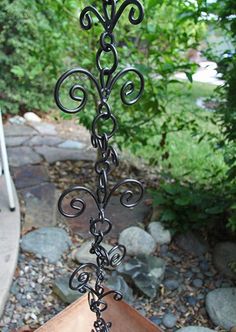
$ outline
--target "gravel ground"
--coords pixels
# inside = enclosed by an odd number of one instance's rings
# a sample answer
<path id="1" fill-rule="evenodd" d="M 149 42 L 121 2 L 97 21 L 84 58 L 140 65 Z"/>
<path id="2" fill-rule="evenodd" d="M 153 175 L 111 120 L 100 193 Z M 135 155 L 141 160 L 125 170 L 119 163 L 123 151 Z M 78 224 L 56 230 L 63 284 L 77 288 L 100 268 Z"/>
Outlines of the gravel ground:
<path id="1" fill-rule="evenodd" d="M 136 293 L 135 307 L 144 315 L 160 326 L 167 332 L 174 331 L 173 326 L 179 327 L 191 325 L 199 325 L 214 328 L 206 313 L 204 302 L 206 294 L 211 290 L 222 286 L 226 287 L 233 286 L 232 281 L 217 274 L 211 263 L 211 253 L 195 258 L 191 257 L 183 252 L 172 242 L 169 246 L 165 245 L 159 246 L 155 254 L 165 259 L 167 263 L 165 278 L 160 288 L 159 296 L 152 301 Z M 57 296 L 53 294 L 52 287 L 56 277 L 64 275 L 73 270 L 76 265 L 72 262 L 71 257 L 65 256 L 56 264 L 49 264 L 44 258 L 27 255 L 21 252 L 18 261 L 18 265 L 5 311 L 0 323 L 0 332 L 24 332 L 23 326 L 30 331 L 35 329 L 51 318 L 66 306 Z M 93 186 L 94 175 L 90 163 L 77 162 L 77 163 L 66 162 L 62 164 L 58 163 L 49 167 L 51 179 L 61 191 L 73 183 L 79 174 L 84 177 L 84 183 Z M 130 166 L 128 170 L 125 164 L 123 164 L 118 177 L 123 177 L 125 172 L 136 178 L 146 178 L 146 186 L 156 186 L 158 182 L 158 177 L 144 169 L 139 172 L 135 166 Z M 73 247 L 71 251 L 82 243 L 84 240 L 74 235 L 72 237 Z M 57 225 L 70 232 L 64 223 Z M 117 178 L 118 173 L 114 173 L 111 182 Z M 219 329 L 215 331 L 224 331 Z"/>

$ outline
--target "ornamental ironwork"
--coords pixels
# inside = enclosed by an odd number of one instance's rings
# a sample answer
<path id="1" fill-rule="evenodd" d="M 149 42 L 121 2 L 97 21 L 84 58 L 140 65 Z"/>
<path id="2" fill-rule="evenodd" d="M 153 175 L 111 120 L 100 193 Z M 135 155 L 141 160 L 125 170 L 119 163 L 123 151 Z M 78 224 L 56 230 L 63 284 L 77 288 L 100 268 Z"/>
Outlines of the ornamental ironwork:
<path id="1" fill-rule="evenodd" d="M 97 188 L 94 192 L 90 189 L 82 186 L 74 186 L 64 191 L 59 199 L 58 206 L 62 215 L 68 218 L 78 217 L 86 210 L 86 201 L 83 194 L 90 195 L 97 208 L 98 215 L 91 218 L 89 222 L 90 232 L 94 238 L 90 253 L 96 255 L 96 264 L 90 263 L 81 265 L 72 273 L 69 283 L 71 289 L 84 293 L 88 292 L 88 300 L 91 311 L 97 315 L 92 332 L 110 332 L 113 322 L 106 322 L 102 314 L 107 308 L 106 297 L 111 294 L 116 302 L 122 300 L 122 294 L 115 290 L 108 290 L 104 287 L 105 269 L 117 267 L 125 257 L 126 249 L 123 245 L 118 244 L 108 251 L 103 247 L 103 239 L 112 230 L 112 222 L 106 215 L 106 209 L 113 194 L 120 193 L 120 204 L 127 208 L 135 207 L 143 197 L 143 187 L 139 181 L 132 179 L 125 179 L 120 181 L 110 189 L 108 179 L 110 173 L 119 163 L 117 152 L 109 142 L 118 129 L 116 115 L 112 112 L 109 101 L 113 88 L 119 80 L 129 74 L 135 75 L 139 82 L 138 87 L 136 81 L 130 79 L 123 83 L 120 92 L 121 101 L 126 105 L 131 105 L 137 102 L 143 93 L 144 85 L 144 78 L 137 68 L 128 67 L 117 72 L 119 62 L 114 31 L 123 13 L 128 9 L 128 19 L 131 24 L 136 25 L 142 22 L 144 15 L 143 5 L 137 0 L 102 0 L 102 14 L 95 6 L 90 5 L 83 9 L 80 15 L 80 25 L 85 30 L 90 30 L 93 25 L 93 15 L 100 22 L 104 30 L 100 37 L 98 50 L 96 54 L 96 65 L 98 72 L 98 79 L 86 69 L 80 68 L 74 68 L 64 73 L 57 82 L 55 88 L 55 100 L 58 107 L 65 113 L 74 114 L 80 112 L 87 103 L 89 91 L 80 82 L 72 84 L 69 90 L 69 97 L 78 104 L 75 108 L 66 107 L 61 99 L 62 87 L 70 78 L 87 77 L 97 92 L 99 102 L 96 106 L 96 115 L 92 122 L 91 129 L 91 142 L 93 147 L 97 149 L 97 160 L 94 168 L 98 178 Z M 111 56 L 111 67 L 102 65 L 102 58 L 105 55 Z M 97 277 L 94 285 L 91 281 L 93 273 Z M 65 201 L 69 202 L 69 211 L 66 207 Z"/>

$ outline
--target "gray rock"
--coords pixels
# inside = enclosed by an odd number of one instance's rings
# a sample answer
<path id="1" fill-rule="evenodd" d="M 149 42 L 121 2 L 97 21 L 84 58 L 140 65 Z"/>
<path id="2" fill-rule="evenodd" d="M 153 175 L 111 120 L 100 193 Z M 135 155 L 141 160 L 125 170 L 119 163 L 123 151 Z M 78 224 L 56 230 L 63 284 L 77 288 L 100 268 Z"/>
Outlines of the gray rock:
<path id="1" fill-rule="evenodd" d="M 177 330 L 176 332 L 213 332 L 215 331 L 211 329 L 198 326 L 188 326 L 190 327 L 185 327 Z"/>
<path id="2" fill-rule="evenodd" d="M 60 144 L 59 145 L 58 147 L 60 148 L 69 149 L 83 149 L 85 146 L 85 144 L 78 141 L 68 140 Z"/>
<path id="3" fill-rule="evenodd" d="M 32 112 L 26 112 L 24 115 L 24 119 L 29 122 L 40 122 L 42 121 L 40 117 L 36 114 Z"/>
<path id="4" fill-rule="evenodd" d="M 125 246 L 127 251 L 127 254 L 133 256 L 145 254 L 148 255 L 154 252 L 155 248 L 156 248 L 156 244 L 154 240 L 151 235 L 142 229 L 138 227 L 132 226 L 122 231 L 119 237 L 119 244 L 121 244 Z"/>
<path id="5" fill-rule="evenodd" d="M 57 278 L 53 286 L 53 291 L 64 303 L 69 304 L 73 303 L 75 301 L 80 297 L 83 295 L 80 292 L 70 289 L 69 284 L 69 280 L 70 276 L 68 275 L 69 276 L 61 277 Z"/>
<path id="6" fill-rule="evenodd" d="M 14 124 L 12 125 L 8 124 L 4 126 L 4 133 L 6 137 L 11 136 L 32 136 L 37 134 L 37 132 L 32 128 L 26 125 L 18 125 Z"/>
<path id="7" fill-rule="evenodd" d="M 236 272 L 231 268 L 231 264 L 236 262 L 236 243 L 228 242 L 221 242 L 223 243 L 218 243 L 215 247 L 213 253 L 213 262 L 218 271 L 219 271 L 223 274 L 231 278 L 232 278 L 236 279 Z"/>
<path id="8" fill-rule="evenodd" d="M 156 243 L 161 245 L 170 243 L 171 241 L 171 235 L 170 231 L 164 228 L 162 224 L 162 223 L 153 221 L 149 224 L 148 229 L 149 232 L 154 239 Z"/>
<path id="9" fill-rule="evenodd" d="M 162 323 L 162 319 L 157 316 L 153 316 L 149 318 L 151 322 L 158 326 Z"/>
<path id="10" fill-rule="evenodd" d="M 77 261 L 77 262 L 81 264 L 88 263 L 92 263 L 96 264 L 96 255 L 94 255 L 89 252 L 91 248 L 93 242 L 91 241 L 86 241 L 86 242 L 82 244 L 80 248 L 77 249 L 74 255 L 74 257 Z M 103 246 L 106 250 L 108 252 L 113 248 L 111 245 L 103 243 Z"/>
<path id="11" fill-rule="evenodd" d="M 164 260 L 155 256 L 142 255 L 135 258 L 132 258 L 127 262 L 123 264 L 118 267 L 118 272 L 122 274 L 125 277 L 132 281 L 137 288 L 145 295 L 150 298 L 154 298 L 157 294 L 158 288 L 164 277 L 165 269 L 166 264 Z"/>
<path id="12" fill-rule="evenodd" d="M 68 250 L 71 245 L 71 241 L 69 236 L 65 230 L 59 228 L 53 227 L 46 227 L 39 229 L 29 233 L 23 236 L 21 244 L 21 248 L 23 252 L 27 252 L 42 256 L 42 257 L 47 258 L 50 263 L 57 263 L 60 258 L 64 252 Z"/>
<path id="13" fill-rule="evenodd" d="M 203 286 L 203 281 L 200 279 L 194 279 L 193 282 L 193 286 L 197 288 L 199 288 Z"/>
<path id="14" fill-rule="evenodd" d="M 48 123 L 42 122 L 31 122 L 30 125 L 38 132 L 42 135 L 57 135 L 57 133 L 54 125 Z"/>
<path id="15" fill-rule="evenodd" d="M 14 147 L 23 145 L 25 142 L 29 140 L 30 136 L 7 136 L 5 140 L 6 142 L 6 146 L 9 147 Z"/>
<path id="16" fill-rule="evenodd" d="M 208 248 L 208 246 L 206 242 L 199 236 L 192 232 L 188 232 L 185 234 L 180 234 L 175 237 L 175 241 L 178 247 L 185 251 L 186 252 L 195 256 L 199 256 L 204 254 L 207 252 Z"/>
<path id="17" fill-rule="evenodd" d="M 176 290 L 179 286 L 179 282 L 176 280 L 172 279 L 168 279 L 164 281 L 164 286 L 168 289 L 172 291 Z"/>
<path id="18" fill-rule="evenodd" d="M 58 161 L 73 160 L 77 161 L 78 160 L 93 161 L 96 159 L 96 155 L 94 151 L 93 150 L 89 150 L 85 151 L 86 150 L 64 149 L 55 147 L 43 146 L 34 147 L 36 152 L 44 157 L 49 164 L 54 163 Z"/>
<path id="19" fill-rule="evenodd" d="M 173 328 L 175 325 L 177 321 L 177 317 L 173 314 L 172 313 L 168 313 L 164 315 L 162 322 L 163 323 L 165 327 L 169 328 Z"/>
<path id="20" fill-rule="evenodd" d="M 133 292 L 132 290 L 127 284 L 123 277 L 118 275 L 112 275 L 106 282 L 106 286 L 112 290 L 115 290 L 121 292 L 123 295 L 123 299 L 127 302 L 131 304 L 133 303 Z"/>
<path id="21" fill-rule="evenodd" d="M 38 136 L 33 136 L 30 140 L 25 143 L 25 145 L 32 146 L 40 146 L 44 145 L 49 146 L 55 146 L 62 142 L 63 141 L 60 137 L 56 136 L 40 136 L 36 135 Z"/>
<path id="22" fill-rule="evenodd" d="M 26 212 L 25 212 L 24 229 L 30 229 L 33 227 L 37 227 L 54 226 L 56 223 L 57 198 L 57 194 L 55 185 L 51 183 L 46 183 L 40 185 L 29 188 L 23 189 L 21 193 L 24 199 Z"/>
<path id="23" fill-rule="evenodd" d="M 21 146 L 19 147 L 12 147 L 7 149 L 8 155 L 9 165 L 13 167 L 19 167 L 24 165 L 33 164 L 37 164 L 41 162 L 42 160 L 41 156 L 32 150 L 30 147 Z"/>
<path id="24" fill-rule="evenodd" d="M 221 288 L 212 291 L 207 295 L 206 300 L 206 307 L 208 314 L 215 325 L 220 326 L 228 330 L 229 330 L 236 325 L 236 288 Z"/>

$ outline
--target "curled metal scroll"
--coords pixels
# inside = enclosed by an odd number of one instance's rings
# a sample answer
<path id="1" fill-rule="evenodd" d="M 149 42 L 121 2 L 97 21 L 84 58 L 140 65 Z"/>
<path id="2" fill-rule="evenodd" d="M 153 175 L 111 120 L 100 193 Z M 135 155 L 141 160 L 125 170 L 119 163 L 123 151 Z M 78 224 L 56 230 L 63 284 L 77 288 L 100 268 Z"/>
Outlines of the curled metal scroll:
<path id="1" fill-rule="evenodd" d="M 144 79 L 141 73 L 135 68 L 129 67 L 116 72 L 119 64 L 118 54 L 116 47 L 115 36 L 113 32 L 121 16 L 129 8 L 128 20 L 135 25 L 142 22 L 144 15 L 143 7 L 139 0 L 102 0 L 102 13 L 95 7 L 90 5 L 83 9 L 80 16 L 80 22 L 83 29 L 88 30 L 92 28 L 92 17 L 96 18 L 102 25 L 104 29 L 99 39 L 99 46 L 96 55 L 96 66 L 99 74 L 97 78 L 87 70 L 82 68 L 75 68 L 67 71 L 58 80 L 55 87 L 55 100 L 58 107 L 65 113 L 74 114 L 80 112 L 87 104 L 89 93 L 89 86 L 84 86 L 84 76 L 97 91 L 98 101 L 96 108 L 96 115 L 92 122 L 91 129 L 91 145 L 98 150 L 98 158 L 94 167 L 98 180 L 95 192 L 83 186 L 74 186 L 64 191 L 58 201 L 58 207 L 61 214 L 68 218 L 79 218 L 86 209 L 86 196 L 92 198 L 97 210 L 97 216 L 91 216 L 89 223 L 90 232 L 94 239 L 89 253 L 96 255 L 96 264 L 87 263 L 80 266 L 72 273 L 69 284 L 72 289 L 84 293 L 88 292 L 88 301 L 90 308 L 96 315 L 96 319 L 92 332 L 109 332 L 112 326 L 112 322 L 106 322 L 101 315 L 107 308 L 106 297 L 112 296 L 115 301 L 122 301 L 122 294 L 114 290 L 106 291 L 103 285 L 105 278 L 105 269 L 115 269 L 122 261 L 126 253 L 126 248 L 122 245 L 118 244 L 108 251 L 103 245 L 103 239 L 112 230 L 112 222 L 106 215 L 106 209 L 113 194 L 119 194 L 121 206 L 128 208 L 133 208 L 141 201 L 143 194 L 143 187 L 139 181 L 131 179 L 124 179 L 109 189 L 108 178 L 113 168 L 118 166 L 119 162 L 118 156 L 110 141 L 118 129 L 117 119 L 109 104 L 109 98 L 115 85 L 121 81 L 120 96 L 122 102 L 126 105 L 133 105 L 138 101 L 144 91 Z M 73 80 L 66 95 L 76 104 L 74 108 L 65 106 L 60 97 L 63 89 L 69 81 Z M 105 54 L 111 58 L 111 67 L 104 66 L 103 55 Z M 95 286 L 91 281 L 95 276 Z"/>
<path id="2" fill-rule="evenodd" d="M 93 23 L 92 19 L 91 14 L 93 14 L 103 26 L 106 31 L 112 33 L 116 25 L 126 8 L 131 5 L 128 17 L 131 24 L 136 25 L 141 23 L 144 17 L 144 10 L 142 4 L 137 0 L 125 0 L 120 6 L 117 11 L 117 4 L 118 0 L 112 0 L 106 1 L 103 0 L 103 12 L 102 16 L 94 6 L 88 6 L 82 10 L 80 17 L 80 24 L 83 29 L 88 30 L 92 28 L 92 23 Z M 109 15 L 108 6 L 110 6 L 110 13 Z M 137 12 L 139 13 L 135 18 Z"/>

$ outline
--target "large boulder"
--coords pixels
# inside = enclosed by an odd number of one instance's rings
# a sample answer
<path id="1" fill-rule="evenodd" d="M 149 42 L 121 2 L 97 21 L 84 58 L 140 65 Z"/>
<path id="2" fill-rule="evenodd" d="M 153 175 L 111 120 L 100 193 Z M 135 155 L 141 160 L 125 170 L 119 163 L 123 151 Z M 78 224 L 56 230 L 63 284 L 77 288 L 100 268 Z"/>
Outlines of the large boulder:
<path id="1" fill-rule="evenodd" d="M 119 244 L 123 245 L 125 246 L 127 251 L 127 255 L 135 256 L 144 254 L 145 255 L 149 255 L 155 251 L 156 245 L 155 241 L 149 233 L 138 227 L 134 226 L 132 226 L 122 231 L 119 238 Z"/>
<path id="2" fill-rule="evenodd" d="M 206 307 L 208 314 L 215 325 L 220 326 L 228 330 L 229 330 L 236 325 L 236 288 L 221 288 L 214 290 L 209 293 L 206 298 Z"/>
<path id="3" fill-rule="evenodd" d="M 26 234 L 22 237 L 21 248 L 24 252 L 27 252 L 47 258 L 50 263 L 56 263 L 61 257 L 64 252 L 68 250 L 71 245 L 71 241 L 69 236 L 66 231 L 60 228 L 54 227 L 45 227 Z"/>

